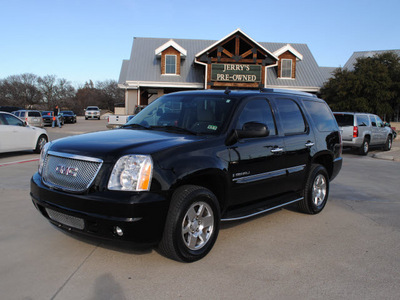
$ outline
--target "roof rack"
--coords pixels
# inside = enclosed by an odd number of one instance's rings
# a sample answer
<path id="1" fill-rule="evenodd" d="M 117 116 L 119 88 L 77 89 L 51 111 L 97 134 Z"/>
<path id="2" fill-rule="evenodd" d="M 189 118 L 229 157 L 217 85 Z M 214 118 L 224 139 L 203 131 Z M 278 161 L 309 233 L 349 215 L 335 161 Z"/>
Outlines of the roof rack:
<path id="1" fill-rule="evenodd" d="M 268 88 L 263 88 L 259 90 L 261 91 L 259 92 L 270 92 L 281 93 L 297 95 L 301 95 L 311 97 L 313 97 L 317 98 L 318 97 L 314 94 L 293 90 L 286 89 Z"/>

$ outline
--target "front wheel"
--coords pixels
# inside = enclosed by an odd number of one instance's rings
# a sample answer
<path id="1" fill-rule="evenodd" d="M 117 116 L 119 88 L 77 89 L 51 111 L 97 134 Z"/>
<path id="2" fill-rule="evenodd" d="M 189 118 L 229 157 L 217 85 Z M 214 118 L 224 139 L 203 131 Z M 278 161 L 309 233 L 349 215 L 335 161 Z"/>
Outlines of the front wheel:
<path id="1" fill-rule="evenodd" d="M 212 248 L 218 236 L 220 220 L 220 211 L 217 199 L 211 191 L 203 187 L 192 185 L 187 185 L 178 188 L 173 195 L 166 222 L 162 239 L 159 245 L 159 249 L 168 257 L 178 261 L 189 262 L 197 261 L 207 255 Z"/>
<path id="2" fill-rule="evenodd" d="M 321 165 L 317 164 L 313 164 L 311 167 L 305 186 L 304 191 L 304 195 L 303 199 L 299 202 L 299 206 L 302 211 L 309 214 L 316 214 L 322 211 L 326 204 L 328 198 L 329 190 L 329 177 L 327 172 L 325 168 Z"/>
<path id="3" fill-rule="evenodd" d="M 45 135 L 41 135 L 38 139 L 36 144 L 36 148 L 34 150 L 35 153 L 40 153 L 42 149 L 44 146 L 48 141 L 47 137 Z"/>
<path id="4" fill-rule="evenodd" d="M 390 151 L 392 147 L 392 137 L 390 136 L 388 136 L 386 142 L 384 146 L 384 151 Z"/>

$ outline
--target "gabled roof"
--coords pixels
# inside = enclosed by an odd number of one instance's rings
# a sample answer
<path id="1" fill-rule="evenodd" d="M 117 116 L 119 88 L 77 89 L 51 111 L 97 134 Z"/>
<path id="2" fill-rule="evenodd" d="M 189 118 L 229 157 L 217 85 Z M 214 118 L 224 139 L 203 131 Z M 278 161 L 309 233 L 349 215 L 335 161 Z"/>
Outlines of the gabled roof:
<path id="1" fill-rule="evenodd" d="M 194 63 L 196 56 L 211 48 L 221 41 L 212 40 L 176 39 L 172 40 L 187 51 L 187 58 L 181 62 L 181 74 L 178 76 L 167 76 L 161 74 L 160 61 L 155 55 L 155 50 L 169 42 L 172 39 L 166 38 L 142 38 L 136 37 L 133 42 L 130 59 L 123 61 L 119 80 L 119 84 L 128 85 L 132 87 L 136 86 L 171 87 L 204 88 L 204 82 L 205 70 L 204 66 Z M 296 64 L 296 79 L 288 79 L 278 78 L 276 72 L 276 68 L 268 68 L 267 75 L 267 86 L 274 88 L 284 88 L 308 91 L 317 91 L 322 85 L 326 78 L 322 74 L 319 67 L 307 45 L 292 43 L 291 47 L 303 55 L 303 59 Z M 288 43 L 267 43 L 261 42 L 256 44 L 264 49 L 268 49 L 268 53 L 273 53 L 286 46 Z"/>
<path id="2" fill-rule="evenodd" d="M 172 47 L 182 54 L 181 55 L 181 56 L 186 57 L 187 53 L 187 50 L 186 50 L 173 40 L 171 38 L 170 40 L 159 47 L 155 50 L 155 55 L 157 56 L 161 56 L 161 53 L 165 50 L 170 47 Z"/>
<path id="3" fill-rule="evenodd" d="M 278 57 L 284 53 L 288 51 L 292 53 L 293 55 L 297 57 L 297 59 L 301 60 L 303 59 L 303 55 L 301 54 L 289 44 L 286 44 L 285 46 L 281 48 L 274 52 L 274 54 L 277 58 Z"/>
<path id="4" fill-rule="evenodd" d="M 372 57 L 377 54 L 380 54 L 388 52 L 393 52 L 398 55 L 400 56 L 400 49 L 397 49 L 393 50 L 388 50 L 368 51 L 360 51 L 354 52 L 344 66 L 343 69 L 348 69 L 346 70 L 352 71 L 354 70 L 354 66 L 357 61 L 357 58 L 365 57 L 364 58 L 368 57 Z"/>
<path id="5" fill-rule="evenodd" d="M 246 34 L 239 28 L 234 31 L 218 41 L 217 41 L 205 49 L 195 55 L 195 57 L 199 57 L 218 45 L 219 44 L 224 42 L 225 40 L 238 33 L 242 34 L 242 35 L 248 39 L 258 47 L 270 55 L 277 60 L 278 60 L 278 57 L 277 57 L 272 53 L 270 51 L 266 49 L 260 44 L 254 40 Z"/>

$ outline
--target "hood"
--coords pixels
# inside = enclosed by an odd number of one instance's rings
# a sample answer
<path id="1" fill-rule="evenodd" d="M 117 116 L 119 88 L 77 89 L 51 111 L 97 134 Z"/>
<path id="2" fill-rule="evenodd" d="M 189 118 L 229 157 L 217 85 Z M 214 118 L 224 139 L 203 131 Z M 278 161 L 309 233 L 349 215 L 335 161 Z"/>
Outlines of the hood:
<path id="1" fill-rule="evenodd" d="M 60 139 L 53 142 L 49 150 L 77 155 L 100 158 L 104 161 L 113 161 L 123 155 L 130 154 L 150 154 L 161 151 L 161 150 L 204 139 L 204 137 L 179 134 L 159 131 L 131 129 L 118 129 L 84 134 Z"/>

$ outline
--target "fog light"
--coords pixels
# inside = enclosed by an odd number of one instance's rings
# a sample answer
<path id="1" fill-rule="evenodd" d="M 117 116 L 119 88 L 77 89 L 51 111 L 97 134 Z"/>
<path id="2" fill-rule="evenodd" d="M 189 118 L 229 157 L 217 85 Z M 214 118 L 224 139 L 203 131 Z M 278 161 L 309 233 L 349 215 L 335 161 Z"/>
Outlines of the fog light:
<path id="1" fill-rule="evenodd" d="M 114 228 L 114 233 L 119 236 L 123 236 L 123 234 L 124 234 L 122 229 L 120 227 L 116 226 Z"/>

